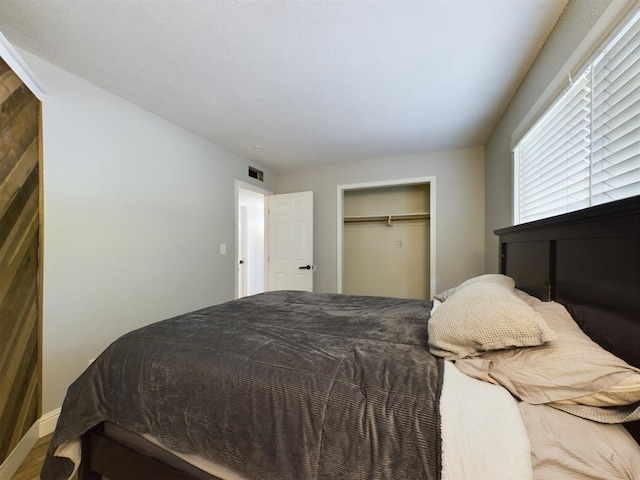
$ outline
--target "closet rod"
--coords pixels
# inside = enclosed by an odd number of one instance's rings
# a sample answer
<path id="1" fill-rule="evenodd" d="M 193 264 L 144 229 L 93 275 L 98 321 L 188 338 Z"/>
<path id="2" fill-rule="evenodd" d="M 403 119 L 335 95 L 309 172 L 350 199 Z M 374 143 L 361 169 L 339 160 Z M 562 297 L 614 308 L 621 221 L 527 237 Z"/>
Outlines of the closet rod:
<path id="1" fill-rule="evenodd" d="M 430 220 L 430 213 L 415 213 L 413 214 L 401 214 L 385 215 L 363 216 L 352 216 L 344 217 L 344 223 L 357 223 L 380 222 L 385 222 L 389 224 L 394 221 Z"/>

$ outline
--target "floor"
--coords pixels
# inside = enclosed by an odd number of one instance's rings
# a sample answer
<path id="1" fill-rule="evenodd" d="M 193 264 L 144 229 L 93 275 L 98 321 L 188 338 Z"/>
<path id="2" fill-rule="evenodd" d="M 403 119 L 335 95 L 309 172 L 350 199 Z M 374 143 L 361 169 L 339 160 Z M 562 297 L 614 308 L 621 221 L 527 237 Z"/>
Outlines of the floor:
<path id="1" fill-rule="evenodd" d="M 11 480 L 38 480 L 42 464 L 50 442 L 52 437 L 52 433 L 39 439 L 34 446 L 19 468 L 11 478 Z"/>
<path id="2" fill-rule="evenodd" d="M 51 434 L 39 439 L 34 446 L 18 470 L 16 471 L 11 480 L 34 480 L 39 478 L 39 473 L 50 441 L 53 435 Z"/>

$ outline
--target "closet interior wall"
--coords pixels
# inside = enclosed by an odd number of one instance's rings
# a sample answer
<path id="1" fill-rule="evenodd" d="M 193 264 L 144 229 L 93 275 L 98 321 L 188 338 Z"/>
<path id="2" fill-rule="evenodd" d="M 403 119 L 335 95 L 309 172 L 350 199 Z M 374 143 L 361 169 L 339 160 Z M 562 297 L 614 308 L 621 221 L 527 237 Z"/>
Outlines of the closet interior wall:
<path id="1" fill-rule="evenodd" d="M 374 295 L 407 298 L 428 299 L 430 295 L 430 230 L 429 205 L 430 193 L 429 184 L 418 184 L 349 190 L 344 192 L 343 283 L 343 293 L 359 295 Z"/>

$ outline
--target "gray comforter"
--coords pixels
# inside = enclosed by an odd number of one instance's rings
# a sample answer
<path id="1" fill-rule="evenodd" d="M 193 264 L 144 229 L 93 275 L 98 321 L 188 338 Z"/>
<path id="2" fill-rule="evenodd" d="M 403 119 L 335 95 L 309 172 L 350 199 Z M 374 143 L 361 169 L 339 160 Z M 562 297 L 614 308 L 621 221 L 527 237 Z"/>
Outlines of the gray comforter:
<path id="1" fill-rule="evenodd" d="M 204 309 L 138 329 L 118 339 L 70 386 L 42 473 L 43 480 L 66 478 L 72 467 L 70 460 L 50 455 L 65 440 L 76 438 L 106 419 L 138 433 L 149 433 L 174 450 L 197 453 L 224 463 L 252 479 L 440 479 L 441 449 L 439 406 L 444 364 L 427 351 L 427 330 L 430 302 L 411 300 L 284 291 L 261 294 Z"/>

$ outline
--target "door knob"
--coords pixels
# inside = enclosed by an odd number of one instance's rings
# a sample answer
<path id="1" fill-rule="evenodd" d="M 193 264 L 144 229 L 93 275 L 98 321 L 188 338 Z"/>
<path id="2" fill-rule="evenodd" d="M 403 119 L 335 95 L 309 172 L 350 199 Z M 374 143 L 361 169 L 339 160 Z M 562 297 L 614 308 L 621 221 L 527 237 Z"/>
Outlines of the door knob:
<path id="1" fill-rule="evenodd" d="M 299 267 L 300 270 L 306 269 L 307 270 L 311 270 L 312 266 L 311 268 L 311 265 L 307 265 L 305 266 Z"/>

